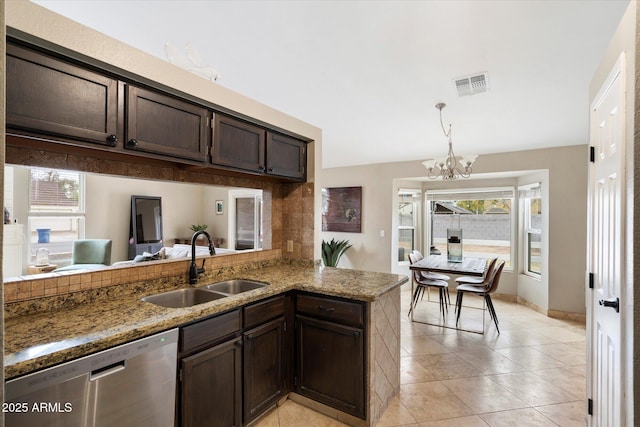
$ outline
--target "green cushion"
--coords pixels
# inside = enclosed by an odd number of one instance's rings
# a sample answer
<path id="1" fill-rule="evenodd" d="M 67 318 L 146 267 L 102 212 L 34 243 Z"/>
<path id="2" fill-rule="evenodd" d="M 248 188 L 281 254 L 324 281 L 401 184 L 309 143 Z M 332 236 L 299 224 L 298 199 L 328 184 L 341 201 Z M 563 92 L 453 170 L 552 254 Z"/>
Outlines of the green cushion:
<path id="1" fill-rule="evenodd" d="M 111 251 L 112 241 L 108 239 L 87 239 L 85 240 L 76 240 L 73 245 L 72 260 L 72 264 L 99 264 L 110 265 L 111 261 Z"/>

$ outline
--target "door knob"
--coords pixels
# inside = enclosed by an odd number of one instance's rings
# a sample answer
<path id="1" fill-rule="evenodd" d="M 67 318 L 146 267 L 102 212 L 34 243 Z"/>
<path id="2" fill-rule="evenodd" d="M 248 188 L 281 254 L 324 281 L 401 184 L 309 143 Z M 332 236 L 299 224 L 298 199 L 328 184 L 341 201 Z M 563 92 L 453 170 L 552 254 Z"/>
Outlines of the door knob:
<path id="1" fill-rule="evenodd" d="M 604 300 L 605 299 L 599 300 L 599 305 L 606 307 L 610 307 L 614 309 L 615 309 L 616 312 L 619 312 L 619 298 L 614 298 L 616 299 Z"/>

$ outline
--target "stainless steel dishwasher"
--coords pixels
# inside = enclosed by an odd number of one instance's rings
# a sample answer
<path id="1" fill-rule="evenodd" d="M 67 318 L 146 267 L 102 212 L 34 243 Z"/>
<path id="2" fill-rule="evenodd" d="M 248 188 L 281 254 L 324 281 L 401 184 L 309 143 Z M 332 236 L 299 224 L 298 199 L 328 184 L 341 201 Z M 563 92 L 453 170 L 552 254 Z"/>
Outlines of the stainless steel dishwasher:
<path id="1" fill-rule="evenodd" d="M 43 426 L 83 426 L 110 427 L 115 426 L 148 427 L 174 427 L 178 328 L 174 329 L 24 376 L 6 382 L 4 410 L 6 427 Z"/>

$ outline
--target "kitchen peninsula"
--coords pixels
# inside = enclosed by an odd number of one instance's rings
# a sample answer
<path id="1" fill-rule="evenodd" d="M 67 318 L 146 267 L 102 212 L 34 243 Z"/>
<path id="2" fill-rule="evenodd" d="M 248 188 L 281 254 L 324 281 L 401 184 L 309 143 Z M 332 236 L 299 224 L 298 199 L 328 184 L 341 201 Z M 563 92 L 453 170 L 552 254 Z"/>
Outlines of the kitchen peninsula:
<path id="1" fill-rule="evenodd" d="M 185 325 L 280 295 L 311 299 L 328 298 L 340 304 L 360 304 L 363 308 L 363 391 L 364 404 L 361 417 L 338 411 L 338 419 L 352 425 L 373 426 L 399 388 L 400 332 L 400 286 L 408 280 L 405 276 L 315 266 L 310 263 L 281 261 L 274 259 L 236 264 L 238 256 L 221 255 L 206 258 L 205 268 L 209 273 L 200 280 L 199 285 L 235 278 L 268 282 L 266 287 L 187 308 L 165 308 L 141 301 L 142 297 L 159 292 L 186 287 L 185 276 L 169 278 L 153 274 L 164 263 L 166 268 L 186 269 L 188 261 L 159 262 L 133 268 L 147 271 L 138 271 L 138 277 L 148 274 L 144 283 L 137 281 L 130 283 L 77 292 L 72 295 L 34 299 L 8 304 L 5 309 L 5 378 L 9 379 L 71 360 L 163 331 Z M 294 385 L 289 385 L 289 397 L 322 411 L 330 406 L 315 403 Z M 296 311 L 296 328 L 309 317 L 301 301 L 291 304 L 290 317 Z M 43 278 L 30 281 L 32 287 L 51 279 Z M 225 264 L 225 260 L 235 264 L 221 268 L 211 269 L 215 265 Z M 112 277 L 122 277 L 114 267 L 111 271 Z M 335 358 L 336 348 L 327 354 Z M 293 363 L 298 371 L 301 362 Z M 84 273 L 89 277 L 94 273 Z M 79 274 L 67 277 L 84 276 Z"/>

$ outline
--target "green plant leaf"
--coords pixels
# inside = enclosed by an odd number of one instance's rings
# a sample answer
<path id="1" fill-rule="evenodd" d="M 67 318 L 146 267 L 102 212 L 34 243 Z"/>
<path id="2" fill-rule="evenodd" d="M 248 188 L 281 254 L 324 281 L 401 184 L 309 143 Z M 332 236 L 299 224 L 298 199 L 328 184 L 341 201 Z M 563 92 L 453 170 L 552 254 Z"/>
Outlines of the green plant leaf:
<path id="1" fill-rule="evenodd" d="M 330 242 L 322 241 L 322 260 L 325 266 L 333 267 L 337 266 L 342 255 L 352 246 L 348 240 L 344 240 L 336 241 L 333 237 Z"/>

